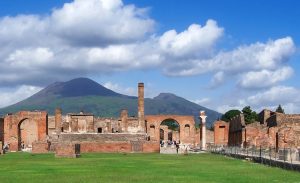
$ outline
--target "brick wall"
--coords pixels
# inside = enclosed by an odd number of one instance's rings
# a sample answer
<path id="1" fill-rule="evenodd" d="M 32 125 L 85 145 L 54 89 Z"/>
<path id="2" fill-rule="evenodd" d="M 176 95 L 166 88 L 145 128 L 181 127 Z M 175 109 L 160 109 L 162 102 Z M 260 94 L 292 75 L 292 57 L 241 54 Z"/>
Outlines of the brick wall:
<path id="1" fill-rule="evenodd" d="M 36 154 L 43 153 L 48 153 L 48 148 L 49 150 L 48 143 L 46 142 L 34 142 L 32 145 L 32 153 Z"/>
<path id="2" fill-rule="evenodd" d="M 142 141 L 146 139 L 146 134 L 129 134 L 119 133 L 101 134 L 66 134 L 62 133 L 60 136 L 59 141 L 64 142 L 97 142 L 116 141 L 118 142 L 123 141 Z"/>
<path id="3" fill-rule="evenodd" d="M 4 138 L 4 119 L 2 118 L 0 118 L 0 146 L 4 145 L 3 144 Z M 1 147 L 0 151 L 2 149 Z"/>
<path id="4" fill-rule="evenodd" d="M 132 149 L 132 146 L 130 142 L 107 142 L 103 143 L 91 142 L 82 142 L 81 144 L 80 142 L 81 148 L 81 153 L 99 152 L 111 153 L 114 152 L 119 153 L 123 152 L 130 153 Z"/>
<path id="5" fill-rule="evenodd" d="M 154 153 L 160 152 L 160 144 L 157 142 L 147 142 L 143 143 L 143 152 L 146 153 L 152 153 L 156 152 Z"/>
<path id="6" fill-rule="evenodd" d="M 214 124 L 214 144 L 217 145 L 226 145 L 228 144 L 229 128 L 229 123 L 228 123 L 224 121 L 216 121 Z"/>
<path id="7" fill-rule="evenodd" d="M 69 143 L 62 143 L 58 144 L 56 148 L 55 157 L 69 157 L 74 158 L 76 157 L 75 150 L 75 144 Z"/>

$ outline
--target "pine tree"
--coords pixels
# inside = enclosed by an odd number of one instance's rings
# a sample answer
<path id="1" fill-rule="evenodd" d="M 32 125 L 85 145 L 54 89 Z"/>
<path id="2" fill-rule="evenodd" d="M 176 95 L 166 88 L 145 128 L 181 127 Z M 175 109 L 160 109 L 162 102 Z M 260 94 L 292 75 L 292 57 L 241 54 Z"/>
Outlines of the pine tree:
<path id="1" fill-rule="evenodd" d="M 276 110 L 276 112 L 281 113 L 285 114 L 284 113 L 284 109 L 281 107 L 280 103 Z"/>
<path id="2" fill-rule="evenodd" d="M 242 112 L 244 116 L 245 123 L 248 124 L 252 123 L 256 121 L 258 121 L 258 117 L 257 113 L 250 108 L 250 106 L 247 106 L 243 108 L 242 111 Z"/>

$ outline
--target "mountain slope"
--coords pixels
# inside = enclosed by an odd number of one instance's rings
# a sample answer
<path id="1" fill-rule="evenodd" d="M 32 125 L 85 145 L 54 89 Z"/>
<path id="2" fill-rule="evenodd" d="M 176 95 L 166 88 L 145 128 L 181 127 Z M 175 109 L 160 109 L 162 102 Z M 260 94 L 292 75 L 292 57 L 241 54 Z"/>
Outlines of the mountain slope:
<path id="1" fill-rule="evenodd" d="M 128 96 L 120 94 L 108 89 L 97 83 L 87 78 L 79 78 L 66 82 L 57 82 L 50 85 L 44 89 L 30 97 L 20 102 L 10 106 L 0 109 L 0 114 L 13 113 L 22 110 L 46 110 L 50 115 L 53 114 L 56 107 L 61 107 L 64 113 L 85 111 L 86 112 L 90 112 L 97 116 L 110 117 L 118 117 L 121 110 L 124 109 L 128 109 L 129 115 L 134 116 L 137 114 L 137 97 Z M 189 115 L 194 115 L 197 122 L 200 109 L 201 110 L 205 110 L 208 117 L 207 119 L 208 127 L 215 120 L 219 118 L 221 114 L 215 111 L 206 108 L 191 102 L 185 99 L 169 93 L 160 93 L 157 97 L 145 99 L 145 114 L 166 114 Z"/>

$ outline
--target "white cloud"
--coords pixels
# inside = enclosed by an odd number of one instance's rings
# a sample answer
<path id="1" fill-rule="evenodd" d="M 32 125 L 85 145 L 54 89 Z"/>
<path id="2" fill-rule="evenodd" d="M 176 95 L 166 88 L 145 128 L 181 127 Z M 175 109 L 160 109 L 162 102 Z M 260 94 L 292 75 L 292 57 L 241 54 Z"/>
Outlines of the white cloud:
<path id="1" fill-rule="evenodd" d="M 300 95 L 299 97 L 300 90 L 293 87 L 283 86 L 275 86 L 277 87 L 272 87 L 272 88 L 263 92 L 258 93 L 255 95 L 251 96 L 247 98 L 247 102 L 252 105 L 258 106 L 267 104 L 270 105 L 275 105 L 288 103 L 293 102 L 300 102 Z"/>
<path id="2" fill-rule="evenodd" d="M 36 48 L 32 49 L 30 48 L 26 48 L 28 49 L 17 50 L 15 51 L 11 54 L 8 57 L 5 61 L 5 64 L 9 64 L 6 66 L 10 67 L 26 69 L 30 69 L 30 67 L 35 66 L 42 66 L 50 64 L 49 62 L 53 59 L 54 55 L 52 51 L 51 51 L 47 48 Z"/>
<path id="3" fill-rule="evenodd" d="M 281 104 L 285 110 L 286 113 L 299 113 L 300 111 L 300 95 L 299 97 L 300 89 L 295 88 L 287 86 L 276 86 L 271 88 L 243 98 L 237 98 L 230 104 L 223 104 L 218 106 L 217 109 L 220 112 L 225 112 L 231 109 L 237 109 L 241 110 L 243 107 L 247 106 L 251 106 L 252 109 L 258 112 L 266 108 L 268 109 L 275 110 L 279 104 Z"/>
<path id="4" fill-rule="evenodd" d="M 211 50 L 216 43 L 216 42 L 223 34 L 223 28 L 218 27 L 217 22 L 213 20 L 208 20 L 205 26 L 201 27 L 201 25 L 195 24 L 190 25 L 187 30 L 180 33 L 178 33 L 174 30 L 166 31 L 159 39 L 159 44 L 162 50 L 172 56 L 177 57 L 205 56 L 210 54 Z"/>
<path id="5" fill-rule="evenodd" d="M 191 101 L 197 104 L 202 106 L 209 107 L 209 106 L 211 103 L 212 102 L 210 98 L 206 97 L 207 98 L 202 98 L 197 100 Z"/>
<path id="6" fill-rule="evenodd" d="M 157 69 L 170 76 L 188 76 L 208 73 L 213 75 L 211 82 L 212 87 L 220 85 L 226 80 L 233 82 L 243 88 L 265 90 L 247 99 L 238 98 L 236 103 L 220 105 L 220 110 L 233 106 L 240 106 L 248 104 L 259 105 L 272 105 L 279 101 L 275 99 L 268 101 L 266 93 L 275 90 L 282 91 L 280 95 L 289 95 L 291 90 L 273 86 L 291 77 L 293 71 L 288 64 L 289 59 L 295 52 L 294 40 L 289 36 L 282 38 L 240 46 L 232 50 L 226 51 L 217 50 L 215 46 L 222 37 L 225 29 L 219 26 L 215 20 L 208 20 L 204 25 L 192 24 L 182 31 L 170 30 L 160 35 L 154 32 L 155 21 L 149 17 L 147 9 L 138 8 L 133 5 L 126 5 L 120 0 L 75 0 L 70 3 L 66 3 L 63 7 L 55 9 L 48 15 L 43 16 L 37 15 L 20 15 L 12 17 L 8 16 L 0 18 L 0 68 L 5 68 L 0 71 L 0 86 L 16 87 L 21 85 L 44 86 L 53 81 L 70 79 L 76 77 L 97 74 L 108 74 L 136 69 Z M 136 95 L 136 90 L 111 83 L 106 83 L 110 88 L 122 93 L 130 95 Z M 297 104 L 289 100 L 283 103 L 290 108 L 296 108 Z M 266 87 L 272 87 L 270 91 L 266 91 Z M 255 104 L 256 99 L 263 101 Z M 0 94 L 7 95 L 3 90 Z"/>
<path id="7" fill-rule="evenodd" d="M 223 84 L 223 83 L 225 80 L 225 76 L 224 72 L 220 71 L 221 72 L 217 72 L 213 77 L 211 81 L 210 89 L 211 88 L 215 88 L 222 84 Z"/>
<path id="8" fill-rule="evenodd" d="M 9 89 L 0 88 L 3 91 L 0 91 L 0 97 L 1 99 L 0 108 L 3 107 L 13 104 L 28 97 L 41 90 L 43 88 L 32 86 L 27 85 L 23 85 L 17 88 Z"/>
<path id="9" fill-rule="evenodd" d="M 239 85 L 244 88 L 262 88 L 266 87 L 273 86 L 279 82 L 288 79 L 293 73 L 293 69 L 290 67 L 282 67 L 284 68 L 280 68 L 277 70 L 273 71 L 262 69 L 264 70 L 258 71 L 253 71 L 243 74 L 239 82 Z"/>
<path id="10" fill-rule="evenodd" d="M 133 96 L 137 96 L 137 92 L 136 88 L 128 87 L 124 87 L 119 85 L 118 83 L 107 82 L 103 84 L 103 86 L 118 93 L 120 93 L 126 95 Z"/>
<path id="11" fill-rule="evenodd" d="M 133 5 L 124 5 L 121 0 L 109 0 L 111 1 L 103 0 L 76 0 L 73 2 L 67 3 L 60 9 L 55 9 L 51 16 L 51 27 L 55 33 L 63 39 L 65 39 L 69 42 L 81 45 L 86 45 L 103 46 L 114 43 L 120 43 L 136 41 L 142 39 L 145 35 L 153 30 L 154 22 L 152 19 L 148 18 L 146 9 L 141 9 L 137 8 Z"/>

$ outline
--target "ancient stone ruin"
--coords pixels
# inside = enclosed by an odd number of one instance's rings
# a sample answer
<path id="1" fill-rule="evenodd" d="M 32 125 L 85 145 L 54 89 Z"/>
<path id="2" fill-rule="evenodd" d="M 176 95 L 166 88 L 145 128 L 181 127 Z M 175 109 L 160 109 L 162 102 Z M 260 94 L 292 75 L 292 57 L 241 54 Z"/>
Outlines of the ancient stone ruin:
<path id="1" fill-rule="evenodd" d="M 243 114 L 238 115 L 231 119 L 229 123 L 218 121 L 214 123 L 215 145 L 221 145 L 236 146 L 245 148 L 250 147 L 275 148 L 276 150 L 286 148 L 291 148 L 300 149 L 300 114 L 286 114 L 274 112 L 266 109 L 259 113 L 259 121 L 246 125 Z"/>
<path id="2" fill-rule="evenodd" d="M 160 152 L 161 148 L 171 144 L 180 143 L 180 147 L 185 149 L 200 146 L 204 151 L 206 148 L 206 134 L 205 121 L 206 117 L 204 111 L 201 111 L 199 116 L 202 120 L 202 130 L 195 128 L 194 116 L 168 115 L 144 115 L 144 83 L 138 83 L 138 112 L 137 117 L 129 117 L 127 109 L 121 110 L 119 118 L 106 118 L 95 116 L 92 114 L 83 112 L 77 113 L 69 113 L 63 116 L 63 111 L 59 108 L 55 109 L 55 116 L 48 116 L 47 111 L 21 111 L 14 114 L 6 114 L 4 118 L 0 118 L 0 144 L 10 148 L 6 149 L 11 152 L 16 151 L 29 151 L 33 153 L 40 153 L 55 152 L 57 157 L 78 157 L 80 153 L 97 152 L 117 152 L 124 153 L 141 152 L 145 153 L 154 152 Z M 171 129 L 162 123 L 166 121 L 176 123 L 179 128 Z"/>

